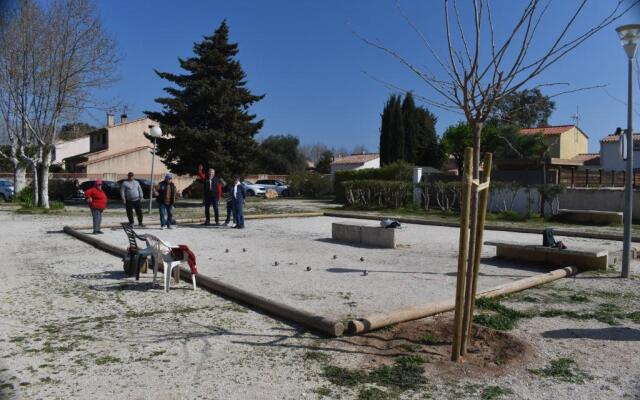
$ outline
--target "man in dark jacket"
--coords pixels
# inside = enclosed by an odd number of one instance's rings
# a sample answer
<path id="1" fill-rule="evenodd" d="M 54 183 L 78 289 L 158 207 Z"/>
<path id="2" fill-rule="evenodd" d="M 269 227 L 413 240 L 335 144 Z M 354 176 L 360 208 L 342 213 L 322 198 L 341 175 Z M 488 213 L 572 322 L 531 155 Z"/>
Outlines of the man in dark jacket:
<path id="1" fill-rule="evenodd" d="M 244 218 L 243 209 L 244 201 L 246 197 L 246 191 L 243 185 L 241 184 L 239 176 L 234 176 L 234 186 L 232 190 L 233 202 L 234 216 L 236 224 L 235 228 L 240 229 L 244 229 Z"/>
<path id="2" fill-rule="evenodd" d="M 221 184 L 213 168 L 210 168 L 208 172 L 208 176 L 205 176 L 202 165 L 199 165 L 198 175 L 203 181 L 203 198 L 205 210 L 205 225 L 210 225 L 210 207 L 213 206 L 215 222 L 216 227 L 219 225 L 219 201 L 222 195 Z"/>
<path id="3" fill-rule="evenodd" d="M 158 204 L 160 216 L 161 228 L 162 230 L 166 224 L 167 229 L 171 229 L 171 224 L 173 220 L 172 212 L 172 208 L 175 202 L 176 194 L 177 191 L 175 186 L 172 181 L 172 174 L 167 173 L 164 180 L 156 185 L 155 190 L 157 195 L 156 199 Z"/>

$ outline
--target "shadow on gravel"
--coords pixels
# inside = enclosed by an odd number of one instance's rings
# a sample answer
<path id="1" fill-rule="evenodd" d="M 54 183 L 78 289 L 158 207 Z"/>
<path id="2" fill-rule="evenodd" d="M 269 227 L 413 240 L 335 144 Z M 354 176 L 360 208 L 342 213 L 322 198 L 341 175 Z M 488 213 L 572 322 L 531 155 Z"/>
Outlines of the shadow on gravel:
<path id="1" fill-rule="evenodd" d="M 640 330 L 626 327 L 608 327 L 610 328 L 590 329 L 564 329 L 548 331 L 545 332 L 541 335 L 546 338 L 557 339 L 584 339 L 618 341 L 640 341 Z"/>
<path id="2" fill-rule="evenodd" d="M 75 274 L 70 276 L 75 279 L 88 280 L 100 280 L 104 279 L 113 280 L 120 280 L 128 277 L 123 270 L 112 270 L 99 273 Z"/>

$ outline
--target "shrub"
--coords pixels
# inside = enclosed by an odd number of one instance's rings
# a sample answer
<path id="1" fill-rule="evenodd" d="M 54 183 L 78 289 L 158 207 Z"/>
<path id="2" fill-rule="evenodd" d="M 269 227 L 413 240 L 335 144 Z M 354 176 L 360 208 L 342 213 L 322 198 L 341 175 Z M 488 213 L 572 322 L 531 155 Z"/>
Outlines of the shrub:
<path id="1" fill-rule="evenodd" d="M 348 171 L 339 171 L 335 173 L 334 180 L 334 192 L 336 196 L 336 201 L 342 202 L 346 202 L 346 192 L 344 188 L 343 183 L 347 181 L 375 180 L 382 181 L 396 181 L 411 182 L 412 178 L 412 166 L 406 162 L 400 161 L 375 169 L 371 168 L 367 169 Z"/>
<path id="2" fill-rule="evenodd" d="M 288 182 L 290 196 L 318 197 L 332 195 L 332 189 L 330 176 L 307 172 L 299 172 L 299 173 L 290 174 Z"/>
<path id="3" fill-rule="evenodd" d="M 412 182 L 400 181 L 370 180 L 358 180 L 356 181 L 347 181 L 342 183 L 346 197 L 346 204 L 350 206 L 367 209 L 390 208 L 396 208 L 410 206 L 413 201 L 413 186 Z"/>
<path id="4" fill-rule="evenodd" d="M 21 203 L 27 208 L 31 208 L 35 206 L 33 199 L 34 194 L 33 185 L 28 185 L 21 191 L 14 195 L 13 200 L 14 203 Z"/>
<path id="5" fill-rule="evenodd" d="M 459 202 L 461 194 L 461 183 L 458 181 L 451 181 L 447 182 L 439 180 L 434 181 L 428 181 L 420 183 L 418 186 L 422 193 L 422 207 L 426 210 L 436 207 L 443 211 L 449 211 L 453 209 L 459 209 Z"/>

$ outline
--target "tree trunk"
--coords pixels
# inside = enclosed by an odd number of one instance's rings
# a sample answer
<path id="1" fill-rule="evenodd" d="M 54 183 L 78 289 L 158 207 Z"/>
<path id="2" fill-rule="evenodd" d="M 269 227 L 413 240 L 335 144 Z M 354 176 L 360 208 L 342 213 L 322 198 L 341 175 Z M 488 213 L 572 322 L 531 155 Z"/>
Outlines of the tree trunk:
<path id="1" fill-rule="evenodd" d="M 38 179 L 40 183 L 40 195 L 39 193 L 40 202 L 39 206 L 48 209 L 49 207 L 48 182 L 49 180 L 49 168 L 51 164 L 51 151 L 47 146 L 43 151 L 39 169 Z"/>
<path id="2" fill-rule="evenodd" d="M 33 207 L 37 207 L 39 203 L 39 184 L 38 173 L 37 162 L 34 158 L 34 160 L 30 160 L 31 164 L 32 173 L 33 177 L 32 181 L 33 189 Z"/>
<path id="3" fill-rule="evenodd" d="M 14 164 L 14 195 L 16 195 L 22 191 L 26 186 L 26 167 L 16 159 L 16 161 Z"/>
<path id="4" fill-rule="evenodd" d="M 478 191 L 474 189 L 471 194 L 470 211 L 470 223 L 469 248 L 467 262 L 465 299 L 461 348 L 461 356 L 467 352 L 467 348 L 469 341 L 467 334 L 470 330 L 469 328 L 473 317 L 472 300 L 473 264 L 475 253 L 476 229 L 478 221 Z M 483 123 L 476 123 L 471 126 L 472 132 L 473 150 L 472 179 L 479 182 L 480 175 L 479 171 L 480 157 L 481 134 L 483 126 Z"/>

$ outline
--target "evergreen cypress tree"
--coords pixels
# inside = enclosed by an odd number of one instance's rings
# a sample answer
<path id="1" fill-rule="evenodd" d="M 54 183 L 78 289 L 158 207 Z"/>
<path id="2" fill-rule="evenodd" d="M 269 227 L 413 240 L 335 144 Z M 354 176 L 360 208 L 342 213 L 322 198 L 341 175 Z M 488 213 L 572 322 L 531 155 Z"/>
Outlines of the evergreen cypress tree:
<path id="1" fill-rule="evenodd" d="M 420 127 L 416 112 L 416 106 L 411 92 L 408 92 L 406 95 L 402 104 L 402 110 L 404 133 L 405 138 L 404 143 L 404 155 L 403 159 L 409 163 L 413 164 L 417 162 L 418 156 L 417 140 L 420 133 Z"/>
<path id="2" fill-rule="evenodd" d="M 393 124 L 393 115 L 392 117 L 393 108 L 396 102 L 396 95 L 391 95 L 387 101 L 381 115 L 380 144 L 379 153 L 380 151 L 381 164 L 384 165 L 391 163 L 393 156 L 394 136 L 392 122 Z"/>
<path id="3" fill-rule="evenodd" d="M 431 166 L 439 169 L 443 161 L 443 155 L 436 131 L 436 126 L 437 118 L 427 109 L 420 107 L 415 110 L 414 118 L 416 119 L 416 125 L 418 129 L 415 140 L 415 157 L 414 164 L 422 166 Z"/>
<path id="4" fill-rule="evenodd" d="M 205 36 L 203 41 L 193 45 L 194 56 L 187 59 L 179 59 L 180 67 L 187 72 L 181 75 L 155 71 L 160 77 L 172 83 L 174 87 L 164 88 L 170 97 L 158 97 L 155 101 L 162 105 L 163 112 L 145 112 L 148 116 L 161 124 L 165 137 L 158 140 L 158 154 L 164 158 L 164 162 L 171 171 L 179 174 L 194 173 L 200 163 L 217 169 L 226 175 L 245 173 L 257 145 L 254 138 L 263 125 L 263 120 L 254 121 L 255 117 L 247 111 L 250 106 L 265 97 L 253 95 L 246 87 L 246 76 L 240 64 L 235 58 L 238 52 L 238 45 L 228 41 L 229 29 L 225 20 L 212 36 Z"/>
<path id="5" fill-rule="evenodd" d="M 402 111 L 401 96 L 394 96 L 394 100 L 390 112 L 391 148 L 390 155 L 388 162 L 392 163 L 396 161 L 403 160 L 405 156 L 405 134 Z"/>

